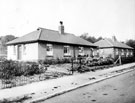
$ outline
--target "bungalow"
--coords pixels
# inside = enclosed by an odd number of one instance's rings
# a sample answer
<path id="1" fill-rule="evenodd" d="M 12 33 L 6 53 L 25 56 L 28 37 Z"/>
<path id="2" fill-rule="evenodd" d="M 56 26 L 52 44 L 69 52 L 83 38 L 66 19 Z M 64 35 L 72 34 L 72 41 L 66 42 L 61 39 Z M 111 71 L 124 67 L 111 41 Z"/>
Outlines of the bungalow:
<path id="1" fill-rule="evenodd" d="M 13 60 L 30 61 L 35 61 L 39 60 L 50 59 L 55 58 L 53 59 L 59 58 L 76 57 L 79 55 L 92 55 L 94 50 L 98 47 L 95 45 L 83 39 L 78 37 L 73 34 L 67 33 L 64 32 L 64 29 L 63 22 L 60 22 L 59 30 L 58 31 L 42 28 L 38 28 L 37 30 L 23 36 L 7 43 L 8 52 L 7 54 L 7 58 Z"/>
<path id="2" fill-rule="evenodd" d="M 113 35 L 112 39 L 107 38 L 97 41 L 99 42 L 93 43 L 98 46 L 99 46 L 99 56 L 105 58 L 103 57 L 107 57 L 118 58 L 118 56 L 127 57 L 132 57 L 133 55 L 133 48 L 123 43 L 117 41 L 116 37 L 114 36 Z"/>

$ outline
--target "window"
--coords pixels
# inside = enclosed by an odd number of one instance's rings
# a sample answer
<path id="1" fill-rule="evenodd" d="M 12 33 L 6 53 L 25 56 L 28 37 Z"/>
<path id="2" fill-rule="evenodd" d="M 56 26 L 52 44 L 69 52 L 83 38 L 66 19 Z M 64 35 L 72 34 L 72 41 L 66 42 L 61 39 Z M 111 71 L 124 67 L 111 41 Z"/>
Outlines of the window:
<path id="1" fill-rule="evenodd" d="M 121 54 L 122 55 L 124 55 L 124 49 L 122 49 Z"/>
<path id="2" fill-rule="evenodd" d="M 53 56 L 53 48 L 52 44 L 47 44 L 46 47 L 47 56 Z"/>
<path id="3" fill-rule="evenodd" d="M 64 46 L 64 56 L 70 56 L 71 54 L 70 50 L 70 46 Z"/>
<path id="4" fill-rule="evenodd" d="M 83 47 L 79 47 L 79 55 L 84 55 L 84 48 Z"/>
<path id="5" fill-rule="evenodd" d="M 93 56 L 98 56 L 98 50 L 97 49 L 93 49 Z"/>
<path id="6" fill-rule="evenodd" d="M 127 48 L 126 53 L 127 58 L 129 54 L 129 50 Z"/>
<path id="7" fill-rule="evenodd" d="M 132 57 L 133 55 L 133 51 L 131 49 L 130 54 Z"/>

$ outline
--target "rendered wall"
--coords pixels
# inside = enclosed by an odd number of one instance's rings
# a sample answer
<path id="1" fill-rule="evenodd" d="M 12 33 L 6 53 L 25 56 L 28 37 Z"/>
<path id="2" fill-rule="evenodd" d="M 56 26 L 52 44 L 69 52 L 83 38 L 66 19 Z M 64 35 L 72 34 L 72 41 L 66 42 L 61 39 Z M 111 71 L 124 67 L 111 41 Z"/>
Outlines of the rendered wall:
<path id="1" fill-rule="evenodd" d="M 25 52 L 24 49 L 24 44 L 14 45 L 7 46 L 8 51 L 7 54 L 7 59 L 16 60 L 18 60 L 18 56 L 19 52 L 18 50 L 18 46 L 22 46 L 21 47 L 20 51 L 21 49 L 21 55 L 20 53 L 21 57 L 20 61 L 33 61 L 38 60 L 38 43 L 31 43 L 29 44 L 25 44 Z"/>
<path id="2" fill-rule="evenodd" d="M 65 57 L 64 54 L 63 50 L 65 45 L 61 44 L 55 44 L 51 43 L 53 46 L 53 56 L 47 56 L 46 49 L 46 44 L 48 43 L 39 43 L 38 49 L 40 49 L 38 51 L 39 55 L 38 53 L 39 60 L 50 59 L 54 58 L 52 59 L 61 58 Z M 70 46 L 71 58 L 73 55 L 73 46 Z"/>
<path id="3" fill-rule="evenodd" d="M 114 49 L 112 48 L 105 48 L 103 49 L 99 49 L 99 56 L 104 58 L 109 57 L 113 57 L 114 59 Z"/>
<path id="4" fill-rule="evenodd" d="M 64 56 L 64 52 L 63 49 L 64 51 L 64 46 L 68 46 L 65 44 L 53 44 L 52 42 L 53 48 L 53 56 L 47 56 L 46 49 L 46 43 L 47 45 L 46 41 L 45 43 L 42 42 L 41 44 L 41 42 L 37 45 L 39 45 L 38 48 L 38 54 L 39 60 L 50 59 L 55 58 L 53 59 L 60 58 L 65 58 L 69 56 Z M 71 53 L 70 57 L 76 57 L 79 55 L 79 51 L 78 47 L 80 46 L 67 45 L 70 46 L 70 53 Z M 91 55 L 91 51 L 90 47 L 84 47 L 84 54 L 87 55 Z"/>
<path id="5" fill-rule="evenodd" d="M 9 45 L 11 46 L 7 46 L 7 59 L 10 60 L 17 60 L 17 50 L 17 46 L 15 46 L 15 51 L 16 53 L 14 53 L 14 45 Z"/>
<path id="6" fill-rule="evenodd" d="M 131 51 L 133 50 L 128 50 L 129 54 L 128 56 L 127 53 L 127 49 L 115 48 L 105 48 L 103 49 L 99 49 L 99 53 L 101 57 L 110 57 L 110 56 L 114 58 L 118 58 L 119 55 L 123 57 L 130 57 L 134 55 L 130 55 L 130 51 Z M 123 54 L 122 52 L 123 49 Z M 117 51 L 118 49 L 118 53 Z"/>
<path id="7" fill-rule="evenodd" d="M 25 44 L 26 47 L 26 51 L 24 51 L 22 50 L 22 60 L 27 61 L 28 60 L 28 61 L 30 60 L 30 61 L 35 61 L 38 60 L 38 43 L 30 43 L 30 44 Z M 22 45 L 23 46 L 23 45 Z M 23 48 L 22 48 L 23 49 Z"/>

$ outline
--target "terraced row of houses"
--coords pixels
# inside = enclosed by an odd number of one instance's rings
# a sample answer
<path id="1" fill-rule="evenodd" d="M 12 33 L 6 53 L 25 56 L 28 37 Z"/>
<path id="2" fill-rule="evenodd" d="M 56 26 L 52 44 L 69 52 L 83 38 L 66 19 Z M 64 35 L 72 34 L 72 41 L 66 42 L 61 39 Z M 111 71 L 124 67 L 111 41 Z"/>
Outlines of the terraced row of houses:
<path id="1" fill-rule="evenodd" d="M 133 48 L 126 45 L 126 44 L 118 42 L 115 37 L 113 40 L 109 39 L 104 39 L 99 41 L 95 43 L 94 44 L 85 40 L 70 33 L 65 33 L 64 30 L 63 22 L 60 22 L 60 27 L 59 25 L 58 31 L 42 28 L 38 28 L 38 29 L 19 38 L 13 40 L 7 43 L 7 59 L 17 60 L 26 61 L 35 61 L 39 60 L 50 59 L 55 58 L 53 59 L 60 58 L 77 57 L 78 55 L 97 56 L 106 57 L 110 56 L 114 58 L 118 56 L 119 55 L 125 56 L 126 57 L 133 56 Z"/>
<path id="2" fill-rule="evenodd" d="M 132 57 L 133 55 L 133 48 L 123 43 L 117 41 L 116 37 L 114 36 L 113 35 L 112 39 L 106 38 L 99 41 L 95 43 L 94 44 L 98 46 L 99 46 L 99 55 L 103 57 L 103 58 L 107 57 L 118 58 L 118 56 L 125 57 Z"/>

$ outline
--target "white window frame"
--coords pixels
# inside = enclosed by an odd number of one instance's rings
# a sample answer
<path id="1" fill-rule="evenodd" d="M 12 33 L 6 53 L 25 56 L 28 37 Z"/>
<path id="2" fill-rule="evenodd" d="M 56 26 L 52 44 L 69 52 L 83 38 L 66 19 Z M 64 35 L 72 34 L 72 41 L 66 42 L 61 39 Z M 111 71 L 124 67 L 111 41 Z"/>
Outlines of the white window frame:
<path id="1" fill-rule="evenodd" d="M 53 56 L 53 45 L 51 44 L 46 44 L 46 52 L 47 56 Z M 48 52 L 48 50 L 49 50 L 49 51 Z"/>
<path id="2" fill-rule="evenodd" d="M 98 54 L 98 50 L 97 49 L 93 49 L 93 56 L 97 56 Z"/>
<path id="3" fill-rule="evenodd" d="M 84 47 L 79 47 L 79 49 L 78 52 L 79 50 L 79 55 L 84 55 Z"/>
<path id="4" fill-rule="evenodd" d="M 70 46 L 67 45 L 63 47 L 63 50 L 64 56 L 71 56 L 71 53 Z M 65 54 L 65 49 L 68 49 L 66 51 L 68 52 L 66 53 Z"/>
<path id="5" fill-rule="evenodd" d="M 133 56 L 133 52 L 134 51 L 130 50 L 130 55 Z"/>
<path id="6" fill-rule="evenodd" d="M 126 53 L 127 58 L 129 55 L 129 50 L 127 48 Z"/>
<path id="7" fill-rule="evenodd" d="M 121 50 L 121 55 L 124 55 L 124 49 Z"/>

